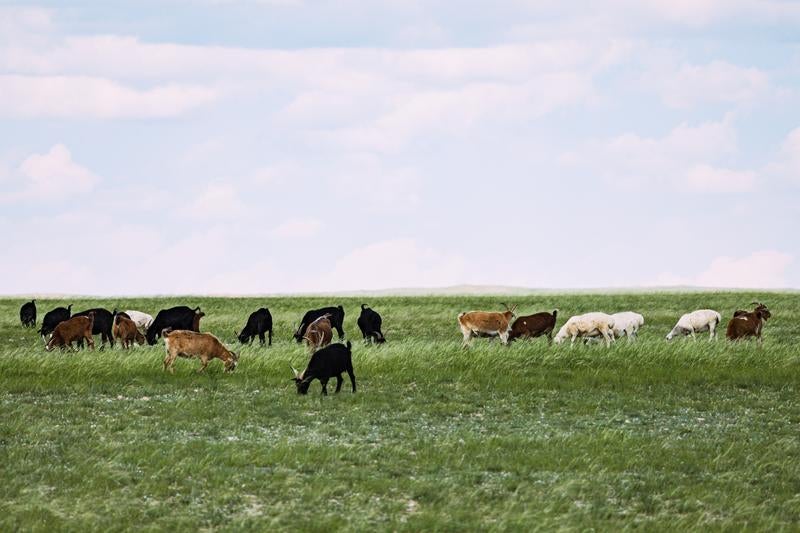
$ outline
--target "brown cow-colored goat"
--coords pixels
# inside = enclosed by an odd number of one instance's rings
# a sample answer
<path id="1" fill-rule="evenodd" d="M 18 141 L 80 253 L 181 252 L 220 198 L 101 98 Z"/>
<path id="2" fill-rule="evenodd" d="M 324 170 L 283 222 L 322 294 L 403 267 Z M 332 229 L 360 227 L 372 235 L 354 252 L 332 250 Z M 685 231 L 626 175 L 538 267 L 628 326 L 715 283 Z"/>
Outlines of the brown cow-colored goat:
<path id="1" fill-rule="evenodd" d="M 145 344 L 145 339 L 139 330 L 135 322 L 129 318 L 120 314 L 116 314 L 112 330 L 113 337 L 121 343 L 124 350 L 132 346 L 134 342 L 140 345 L 140 346 Z"/>
<path id="2" fill-rule="evenodd" d="M 64 349 L 68 347 L 72 349 L 72 343 L 86 341 L 89 348 L 94 349 L 94 343 L 92 335 L 92 331 L 94 320 L 94 312 L 87 315 L 77 316 L 61 322 L 56 326 L 50 339 L 46 346 L 46 350 L 50 351 L 56 347 Z"/>
<path id="3" fill-rule="evenodd" d="M 205 315 L 205 313 L 199 310 L 199 307 L 198 307 L 193 318 L 193 321 L 192 330 L 196 332 L 200 332 L 200 321 Z"/>
<path id="4" fill-rule="evenodd" d="M 547 336 L 548 342 L 552 342 L 552 334 L 555 327 L 557 315 L 557 309 L 551 313 L 545 312 L 536 313 L 531 315 L 517 317 L 512 325 L 509 340 L 521 338 L 535 338 L 543 335 Z"/>
<path id="5" fill-rule="evenodd" d="M 749 337 L 756 337 L 760 344 L 762 341 L 762 333 L 764 324 L 771 316 L 769 309 L 763 304 L 759 302 L 752 302 L 757 307 L 751 312 L 737 310 L 727 326 L 726 337 L 730 340 L 737 340 Z"/>
<path id="6" fill-rule="evenodd" d="M 502 304 L 506 307 L 506 312 L 494 312 L 474 311 L 458 314 L 458 320 L 463 336 L 463 340 L 462 347 L 468 347 L 473 336 L 499 336 L 503 344 L 507 344 L 511 328 L 511 321 L 515 316 L 516 305 L 509 308 L 507 304 Z"/>
<path id="7" fill-rule="evenodd" d="M 173 330 L 167 328 L 162 331 L 162 335 L 165 341 L 166 353 L 164 361 L 164 369 L 174 373 L 174 363 L 177 357 L 190 358 L 198 357 L 201 361 L 201 366 L 197 373 L 203 372 L 212 359 L 220 359 L 224 364 L 225 372 L 232 372 L 238 364 L 238 355 L 225 347 L 217 337 L 208 333 L 201 333 L 184 330 Z"/>
<path id="8" fill-rule="evenodd" d="M 332 340 L 332 325 L 330 321 L 331 315 L 326 314 L 311 322 L 308 326 L 303 337 L 307 344 L 311 353 L 312 353 L 330 344 Z"/>

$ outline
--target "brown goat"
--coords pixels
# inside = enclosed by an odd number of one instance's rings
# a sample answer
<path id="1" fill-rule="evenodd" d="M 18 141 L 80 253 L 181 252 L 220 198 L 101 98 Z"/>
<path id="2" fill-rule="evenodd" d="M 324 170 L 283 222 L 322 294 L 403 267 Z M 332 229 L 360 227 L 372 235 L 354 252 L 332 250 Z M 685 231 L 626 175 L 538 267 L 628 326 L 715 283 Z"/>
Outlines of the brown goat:
<path id="1" fill-rule="evenodd" d="M 71 350 L 73 342 L 80 342 L 84 340 L 87 342 L 89 348 L 94 349 L 94 343 L 92 335 L 92 330 L 94 319 L 94 312 L 87 315 L 73 317 L 58 324 L 53 332 L 52 336 L 46 346 L 46 350 L 50 351 L 56 347 L 60 347 L 65 350 L 68 346 Z"/>
<path id="2" fill-rule="evenodd" d="M 535 338 L 544 335 L 548 337 L 548 342 L 552 342 L 552 335 L 556 322 L 557 310 L 553 310 L 552 314 L 547 312 L 542 312 L 526 316 L 521 316 L 514 321 L 509 336 L 509 340 L 513 340 L 519 338 Z"/>
<path id="3" fill-rule="evenodd" d="M 730 340 L 737 340 L 749 337 L 756 337 L 760 344 L 762 341 L 762 333 L 764 324 L 771 316 L 769 309 L 763 304 L 759 302 L 752 302 L 757 307 L 751 312 L 737 310 L 727 326 L 726 337 Z"/>
<path id="4" fill-rule="evenodd" d="M 196 332 L 200 332 L 200 320 L 205 316 L 205 312 L 200 311 L 198 307 L 194 314 L 193 321 L 192 330 Z"/>
<path id="5" fill-rule="evenodd" d="M 506 307 L 506 312 L 493 312 L 475 311 L 458 314 L 458 320 L 463 336 L 463 340 L 462 347 L 468 347 L 473 336 L 499 336 L 503 344 L 507 344 L 511 327 L 511 321 L 515 316 L 516 305 L 510 308 L 505 304 L 501 304 Z"/>
<path id="6" fill-rule="evenodd" d="M 145 338 L 138 329 L 136 323 L 132 320 L 120 314 L 116 314 L 112 330 L 113 337 L 117 340 L 121 342 L 123 349 L 127 349 L 135 342 L 141 346 L 145 344 Z"/>
<path id="7" fill-rule="evenodd" d="M 307 327 L 303 338 L 306 342 L 311 353 L 312 353 L 330 344 L 332 340 L 332 325 L 330 321 L 332 315 L 326 314 L 311 322 Z"/>
<path id="8" fill-rule="evenodd" d="M 167 328 L 162 331 L 162 335 L 165 341 L 166 355 L 164 361 L 164 371 L 174 372 L 174 363 L 177 357 L 189 358 L 198 357 L 201 361 L 201 366 L 197 373 L 203 372 L 211 360 L 216 358 L 224 362 L 225 372 L 232 372 L 238 364 L 238 355 L 234 352 L 227 349 L 218 338 L 211 334 L 182 330 L 172 330 Z"/>

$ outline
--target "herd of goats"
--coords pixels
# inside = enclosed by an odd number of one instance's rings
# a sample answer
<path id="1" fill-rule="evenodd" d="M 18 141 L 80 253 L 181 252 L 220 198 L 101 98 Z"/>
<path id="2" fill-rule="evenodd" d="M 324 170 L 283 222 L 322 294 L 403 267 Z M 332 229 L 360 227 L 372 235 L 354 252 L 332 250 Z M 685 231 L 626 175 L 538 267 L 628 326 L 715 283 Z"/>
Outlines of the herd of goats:
<path id="1" fill-rule="evenodd" d="M 72 348 L 73 344 L 94 348 L 94 335 L 101 335 L 101 346 L 108 342 L 112 348 L 116 339 L 125 350 L 135 343 L 154 345 L 163 336 L 166 350 L 163 369 L 173 372 L 176 357 L 197 358 L 201 361 L 201 373 L 213 359 L 221 359 L 226 371 L 233 371 L 238 363 L 238 354 L 228 349 L 215 335 L 200 332 L 200 321 L 205 315 L 199 307 L 178 306 L 159 311 L 155 317 L 140 311 L 131 310 L 121 311 L 95 308 L 72 314 L 70 306 L 56 308 L 44 314 L 39 331 L 47 350 Z M 567 320 L 553 338 L 558 310 L 517 317 L 515 313 L 516 307 L 504 305 L 504 312 L 473 311 L 459 314 L 457 318 L 463 337 L 463 346 L 468 347 L 473 337 L 498 337 L 504 345 L 516 339 L 546 336 L 548 340 L 559 344 L 570 338 L 571 345 L 578 339 L 604 341 L 608 347 L 617 338 L 626 337 L 634 341 L 644 323 L 643 315 L 633 312 L 607 313 L 593 312 L 573 316 Z M 305 395 L 312 381 L 317 378 L 322 384 L 322 394 L 327 394 L 327 381 L 334 376 L 337 380 L 336 392 L 340 391 L 343 382 L 342 373 L 348 373 L 354 393 L 357 384 L 353 372 L 351 342 L 332 344 L 334 329 L 343 340 L 344 308 L 339 306 L 311 310 L 304 314 L 294 335 L 295 341 L 306 343 L 312 355 L 307 367 L 302 373 L 292 368 L 298 392 Z M 771 316 L 769 309 L 761 302 L 753 302 L 753 311 L 736 310 L 728 323 L 726 336 L 730 341 L 754 337 L 761 343 L 764 324 Z M 716 310 L 702 309 L 682 315 L 667 336 L 667 341 L 679 335 L 695 337 L 697 333 L 709 332 L 709 339 L 714 340 L 722 317 Z M 262 344 L 272 344 L 273 318 L 267 308 L 261 308 L 251 314 L 237 337 L 242 344 L 250 344 L 257 336 Z M 377 344 L 385 342 L 381 315 L 363 303 L 357 323 L 365 341 Z M 23 327 L 35 327 L 37 322 L 36 302 L 32 300 L 20 306 L 20 319 Z"/>

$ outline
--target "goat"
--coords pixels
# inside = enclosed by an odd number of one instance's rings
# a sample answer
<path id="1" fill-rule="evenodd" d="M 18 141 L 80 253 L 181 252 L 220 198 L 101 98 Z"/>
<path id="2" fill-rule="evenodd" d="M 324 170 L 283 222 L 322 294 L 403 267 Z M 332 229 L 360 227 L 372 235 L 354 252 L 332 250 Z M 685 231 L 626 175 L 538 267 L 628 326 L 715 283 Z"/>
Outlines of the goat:
<path id="1" fill-rule="evenodd" d="M 332 340 L 332 328 L 330 320 L 331 316 L 327 314 L 318 318 L 306 327 L 304 338 L 311 352 L 313 352 L 330 344 Z"/>
<path id="2" fill-rule="evenodd" d="M 160 335 L 164 337 L 166 353 L 163 365 L 165 370 L 174 373 L 174 363 L 177 357 L 190 358 L 198 357 L 201 361 L 201 366 L 197 373 L 202 373 L 212 359 L 218 358 L 222 361 L 226 372 L 234 371 L 238 363 L 238 355 L 224 346 L 218 338 L 211 334 L 184 330 L 172 330 L 166 327 Z"/>
<path id="3" fill-rule="evenodd" d="M 337 378 L 336 394 L 340 392 L 343 382 L 342 373 L 347 372 L 351 382 L 352 392 L 356 393 L 356 382 L 352 362 L 352 344 L 348 341 L 346 345 L 338 343 L 330 345 L 314 353 L 304 371 L 299 373 L 293 366 L 292 369 L 298 394 L 307 394 L 310 384 L 314 379 L 318 379 L 322 386 L 322 394 L 327 396 L 327 383 L 332 376 Z"/>
<path id="4" fill-rule="evenodd" d="M 89 347 L 94 350 L 94 341 L 92 335 L 94 312 L 87 315 L 73 317 L 61 322 L 56 326 L 50 339 L 46 346 L 46 350 L 50 351 L 56 347 L 67 348 L 72 348 L 72 343 L 76 342 L 81 346 L 84 339 Z"/>
<path id="5" fill-rule="evenodd" d="M 752 302 L 757 307 L 751 312 L 738 310 L 734 313 L 734 317 L 730 320 L 727 327 L 726 336 L 730 341 L 739 340 L 748 337 L 756 337 L 759 344 L 762 344 L 762 331 L 766 321 L 771 317 L 771 313 L 765 305 L 759 302 Z"/>
<path id="6" fill-rule="evenodd" d="M 262 347 L 265 343 L 265 333 L 268 332 L 269 346 L 272 344 L 272 333 L 273 323 L 271 314 L 268 309 L 264 307 L 250 314 L 246 324 L 237 337 L 242 344 L 251 343 L 254 337 L 258 336 Z"/>
<path id="7" fill-rule="evenodd" d="M 365 304 L 361 304 L 361 313 L 358 319 L 357 323 L 365 341 L 371 341 L 374 343 L 385 343 L 385 338 L 381 330 L 382 324 L 382 317 L 375 311 L 370 308 Z"/>
<path id="8" fill-rule="evenodd" d="M 505 304 L 501 304 L 506 308 L 506 312 L 495 312 L 473 311 L 459 314 L 457 318 L 463 337 L 462 347 L 468 347 L 473 336 L 499 336 L 503 344 L 507 344 L 511 328 L 511 321 L 515 316 L 516 305 L 510 308 Z"/>
<path id="9" fill-rule="evenodd" d="M 318 318 L 327 314 L 331 315 L 330 320 L 332 328 L 336 329 L 338 336 L 340 340 L 344 338 L 344 333 L 343 326 L 345 313 L 343 307 L 340 305 L 336 307 L 327 307 L 308 311 L 304 314 L 299 327 L 293 335 L 294 339 L 299 343 L 304 339 L 306 327 Z"/>
<path id="10" fill-rule="evenodd" d="M 25 303 L 21 306 L 19 314 L 21 323 L 23 327 L 35 327 L 36 321 L 36 311 L 35 299 Z"/>
<path id="11" fill-rule="evenodd" d="M 54 331 L 58 324 L 70 318 L 72 305 L 71 303 L 68 307 L 58 307 L 46 313 L 43 318 L 41 328 L 37 331 L 41 336 L 44 342 L 47 342 L 46 337 Z"/>
<path id="12" fill-rule="evenodd" d="M 135 322 L 123 313 L 120 313 L 115 316 L 112 331 L 114 338 L 120 341 L 123 349 L 127 349 L 135 342 L 140 345 L 144 345 L 145 339 L 141 332 L 139 331 Z"/>
<path id="13" fill-rule="evenodd" d="M 554 310 L 552 313 L 544 312 L 537 313 L 530 315 L 518 317 L 511 326 L 511 331 L 509 335 L 509 341 L 521 338 L 534 338 L 546 335 L 549 343 L 552 342 L 552 333 L 556 324 L 557 310 Z"/>
<path id="14" fill-rule="evenodd" d="M 171 308 L 159 311 L 155 318 L 146 331 L 146 339 L 149 345 L 155 345 L 159 337 L 164 329 L 169 328 L 173 330 L 183 330 L 194 331 L 196 315 L 200 312 L 200 306 L 193 309 L 186 306 L 177 306 Z"/>

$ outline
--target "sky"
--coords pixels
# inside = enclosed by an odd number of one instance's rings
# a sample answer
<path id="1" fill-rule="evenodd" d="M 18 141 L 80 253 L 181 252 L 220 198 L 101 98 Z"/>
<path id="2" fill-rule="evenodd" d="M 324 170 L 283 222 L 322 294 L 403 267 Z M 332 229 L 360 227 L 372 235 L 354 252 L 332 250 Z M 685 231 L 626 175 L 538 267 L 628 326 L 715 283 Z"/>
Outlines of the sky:
<path id="1" fill-rule="evenodd" d="M 565 289 L 682 286 L 800 289 L 800 2 L 779 0 L 496 0 L 492 2 L 403 0 L 156 0 L 0 2 L 0 294 L 253 294 L 344 291 L 471 284 Z"/>

